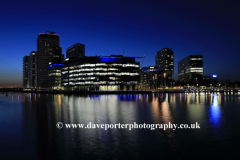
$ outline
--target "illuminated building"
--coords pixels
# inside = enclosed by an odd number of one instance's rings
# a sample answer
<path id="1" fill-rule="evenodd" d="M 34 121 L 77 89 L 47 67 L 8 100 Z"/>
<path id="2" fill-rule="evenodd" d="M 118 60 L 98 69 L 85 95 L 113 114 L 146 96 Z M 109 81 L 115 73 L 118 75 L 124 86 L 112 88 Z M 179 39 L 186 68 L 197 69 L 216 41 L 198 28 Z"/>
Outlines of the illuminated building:
<path id="1" fill-rule="evenodd" d="M 65 65 L 63 64 L 50 64 L 48 70 L 48 78 L 47 83 L 48 81 L 48 87 L 51 87 L 53 89 L 61 89 L 61 68 Z"/>
<path id="2" fill-rule="evenodd" d="M 193 84 L 199 84 L 203 82 L 203 55 L 190 55 L 183 59 L 178 62 L 178 80 L 182 82 L 189 83 L 190 85 Z"/>
<path id="3" fill-rule="evenodd" d="M 28 74 L 29 78 L 29 87 L 36 87 L 37 83 L 36 85 L 37 78 L 36 65 L 36 59 L 37 53 L 36 51 L 32 51 L 30 54 L 29 59 L 29 76 Z"/>
<path id="4" fill-rule="evenodd" d="M 157 68 L 159 67 L 153 66 L 147 66 L 149 67 L 145 67 L 141 68 L 140 73 L 140 83 L 141 89 L 156 89 L 160 87 L 161 83 L 161 71 Z"/>
<path id="5" fill-rule="evenodd" d="M 56 60 L 57 59 L 61 61 L 62 60 L 64 60 L 64 55 L 60 53 L 62 53 L 61 47 L 59 47 L 59 35 L 55 34 L 53 33 L 55 32 L 51 32 L 47 33 L 41 33 L 38 35 L 37 42 L 37 83 L 37 87 L 47 87 L 48 69 L 49 62 L 52 62 Z"/>
<path id="6" fill-rule="evenodd" d="M 215 86 L 218 87 L 220 85 L 217 85 L 219 81 L 218 80 L 217 75 L 214 75 L 210 76 L 204 76 L 203 80 L 204 78 L 204 85 L 206 85 L 206 86 L 210 87 L 213 86 L 211 87 Z"/>
<path id="7" fill-rule="evenodd" d="M 28 87 L 29 83 L 29 77 L 28 79 L 29 75 L 29 56 L 24 56 L 23 61 L 23 87 Z"/>
<path id="8" fill-rule="evenodd" d="M 162 82 L 161 86 L 172 85 L 172 76 L 174 73 L 174 52 L 171 50 L 173 49 L 165 48 L 157 52 L 157 55 L 155 57 L 155 63 L 159 70 L 161 71 L 162 75 L 161 74 L 162 79 L 161 82 Z M 166 82 L 168 84 L 163 84 Z"/>
<path id="9" fill-rule="evenodd" d="M 81 57 L 85 57 L 85 45 L 83 44 L 77 43 L 71 46 L 72 47 L 67 48 L 66 53 L 66 58 L 77 57 L 77 58 Z"/>
<path id="10" fill-rule="evenodd" d="M 62 69 L 62 74 L 61 78 L 62 84 L 60 85 L 64 86 L 64 90 L 74 90 L 78 91 L 83 90 L 89 91 L 90 90 L 137 90 L 139 85 L 140 80 L 139 69 L 139 63 L 134 60 L 138 57 L 124 57 L 121 55 L 112 55 L 110 56 L 99 56 L 79 58 L 72 59 L 66 58 L 65 61 L 65 65 Z"/>

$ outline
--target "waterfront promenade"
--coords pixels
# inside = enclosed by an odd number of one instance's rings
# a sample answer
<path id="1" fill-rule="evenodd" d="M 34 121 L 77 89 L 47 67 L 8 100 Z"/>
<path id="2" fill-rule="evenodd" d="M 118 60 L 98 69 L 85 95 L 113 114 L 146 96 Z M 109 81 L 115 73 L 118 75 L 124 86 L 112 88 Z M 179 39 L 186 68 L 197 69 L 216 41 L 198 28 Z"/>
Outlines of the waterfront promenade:
<path id="1" fill-rule="evenodd" d="M 21 88 L 0 88 L 0 92 L 13 92 L 32 93 L 41 93 L 60 94 L 142 94 L 161 93 L 207 93 L 220 92 L 224 92 L 231 93 L 240 92 L 240 88 L 228 88 L 222 89 L 218 88 L 200 89 L 167 89 L 149 90 L 132 90 L 134 91 L 129 90 L 125 90 L 109 91 L 67 91 L 55 90 L 45 89 L 41 90 L 33 89 L 26 89 L 28 90 Z"/>

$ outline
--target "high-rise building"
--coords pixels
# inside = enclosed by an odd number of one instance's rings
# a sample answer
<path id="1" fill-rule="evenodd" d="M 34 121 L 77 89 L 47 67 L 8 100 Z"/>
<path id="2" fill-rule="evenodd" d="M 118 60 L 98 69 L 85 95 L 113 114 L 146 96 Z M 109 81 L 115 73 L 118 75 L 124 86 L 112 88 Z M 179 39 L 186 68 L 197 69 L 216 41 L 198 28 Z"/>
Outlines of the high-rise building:
<path id="1" fill-rule="evenodd" d="M 165 48 L 157 52 L 157 55 L 155 57 L 155 63 L 159 70 L 161 71 L 162 75 L 161 74 L 162 79 L 161 82 L 162 82 L 161 86 L 172 85 L 172 76 L 174 73 L 174 52 L 171 50 L 173 49 Z M 165 82 L 167 84 L 162 84 Z M 163 79 L 164 77 L 164 81 Z"/>
<path id="2" fill-rule="evenodd" d="M 201 84 L 199 83 L 203 82 L 203 55 L 190 55 L 186 57 L 178 62 L 178 80 L 182 82 L 189 83 L 189 85 L 196 84 Z"/>
<path id="3" fill-rule="evenodd" d="M 72 47 L 67 48 L 66 53 L 66 58 L 70 58 L 74 57 L 78 58 L 86 56 L 85 55 L 85 45 L 83 44 L 77 43 L 71 46 Z"/>
<path id="4" fill-rule="evenodd" d="M 37 83 L 37 87 L 47 87 L 47 83 L 48 71 L 49 62 L 53 62 L 57 61 L 58 62 L 64 59 L 64 57 L 61 53 L 61 47 L 59 47 L 59 35 L 53 33 L 56 33 L 54 32 L 51 32 L 47 33 L 41 33 L 38 35 L 37 42 Z"/>
<path id="5" fill-rule="evenodd" d="M 23 87 L 28 87 L 29 85 L 29 56 L 24 56 L 23 61 Z"/>
<path id="6" fill-rule="evenodd" d="M 143 89 L 158 89 L 160 87 L 161 83 L 161 71 L 157 69 L 159 68 L 155 66 L 147 66 L 149 67 L 145 67 L 141 68 L 140 73 L 140 88 Z"/>
<path id="7" fill-rule="evenodd" d="M 29 83 L 29 87 L 36 87 L 36 78 L 37 74 L 36 67 L 36 59 L 37 53 L 36 51 L 32 51 L 30 54 L 29 59 L 29 66 L 28 75 Z"/>

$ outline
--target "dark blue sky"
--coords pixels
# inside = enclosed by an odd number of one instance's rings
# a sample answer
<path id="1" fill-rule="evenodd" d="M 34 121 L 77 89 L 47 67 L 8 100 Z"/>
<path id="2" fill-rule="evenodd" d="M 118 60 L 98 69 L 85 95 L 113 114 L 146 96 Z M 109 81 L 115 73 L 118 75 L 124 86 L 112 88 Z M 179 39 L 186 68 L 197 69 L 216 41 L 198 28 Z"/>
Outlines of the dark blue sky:
<path id="1" fill-rule="evenodd" d="M 0 8 L 0 49 L 1 59 L 11 64 L 22 71 L 22 58 L 33 50 L 37 50 L 37 37 L 39 33 L 43 33 L 47 30 L 53 31 L 60 35 L 60 45 L 65 55 L 66 48 L 76 43 L 82 43 L 86 45 L 86 56 L 93 56 L 98 55 L 107 56 L 113 54 L 121 54 L 125 48 L 125 56 L 142 56 L 146 55 L 143 66 L 155 65 L 155 58 L 156 52 L 166 47 L 171 48 L 174 52 L 174 78 L 177 80 L 178 61 L 191 54 L 196 55 L 203 55 L 204 59 L 204 75 L 218 74 L 219 79 L 230 79 L 233 81 L 240 81 L 240 75 L 238 71 L 240 68 L 240 30 L 240 3 L 236 0 L 218 0 L 214 1 L 210 0 L 150 0 L 146 1 L 138 0 L 69 0 L 47 1 L 43 0 L 39 1 L 12 0 L 2 2 Z"/>

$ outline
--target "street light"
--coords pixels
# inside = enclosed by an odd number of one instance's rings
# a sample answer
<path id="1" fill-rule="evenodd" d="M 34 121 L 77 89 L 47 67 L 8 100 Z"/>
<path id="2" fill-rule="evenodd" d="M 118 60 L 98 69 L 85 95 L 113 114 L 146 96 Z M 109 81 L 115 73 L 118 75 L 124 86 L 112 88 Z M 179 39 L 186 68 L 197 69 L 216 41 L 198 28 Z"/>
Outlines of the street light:
<path id="1" fill-rule="evenodd" d="M 153 90 L 154 88 L 154 75 L 153 77 Z"/>
<path id="2" fill-rule="evenodd" d="M 166 73 L 164 73 L 165 85 L 165 90 L 166 88 Z"/>
<path id="3" fill-rule="evenodd" d="M 156 84 L 156 89 L 158 89 L 157 82 L 157 76 L 158 78 L 157 74 L 155 74 Z"/>

